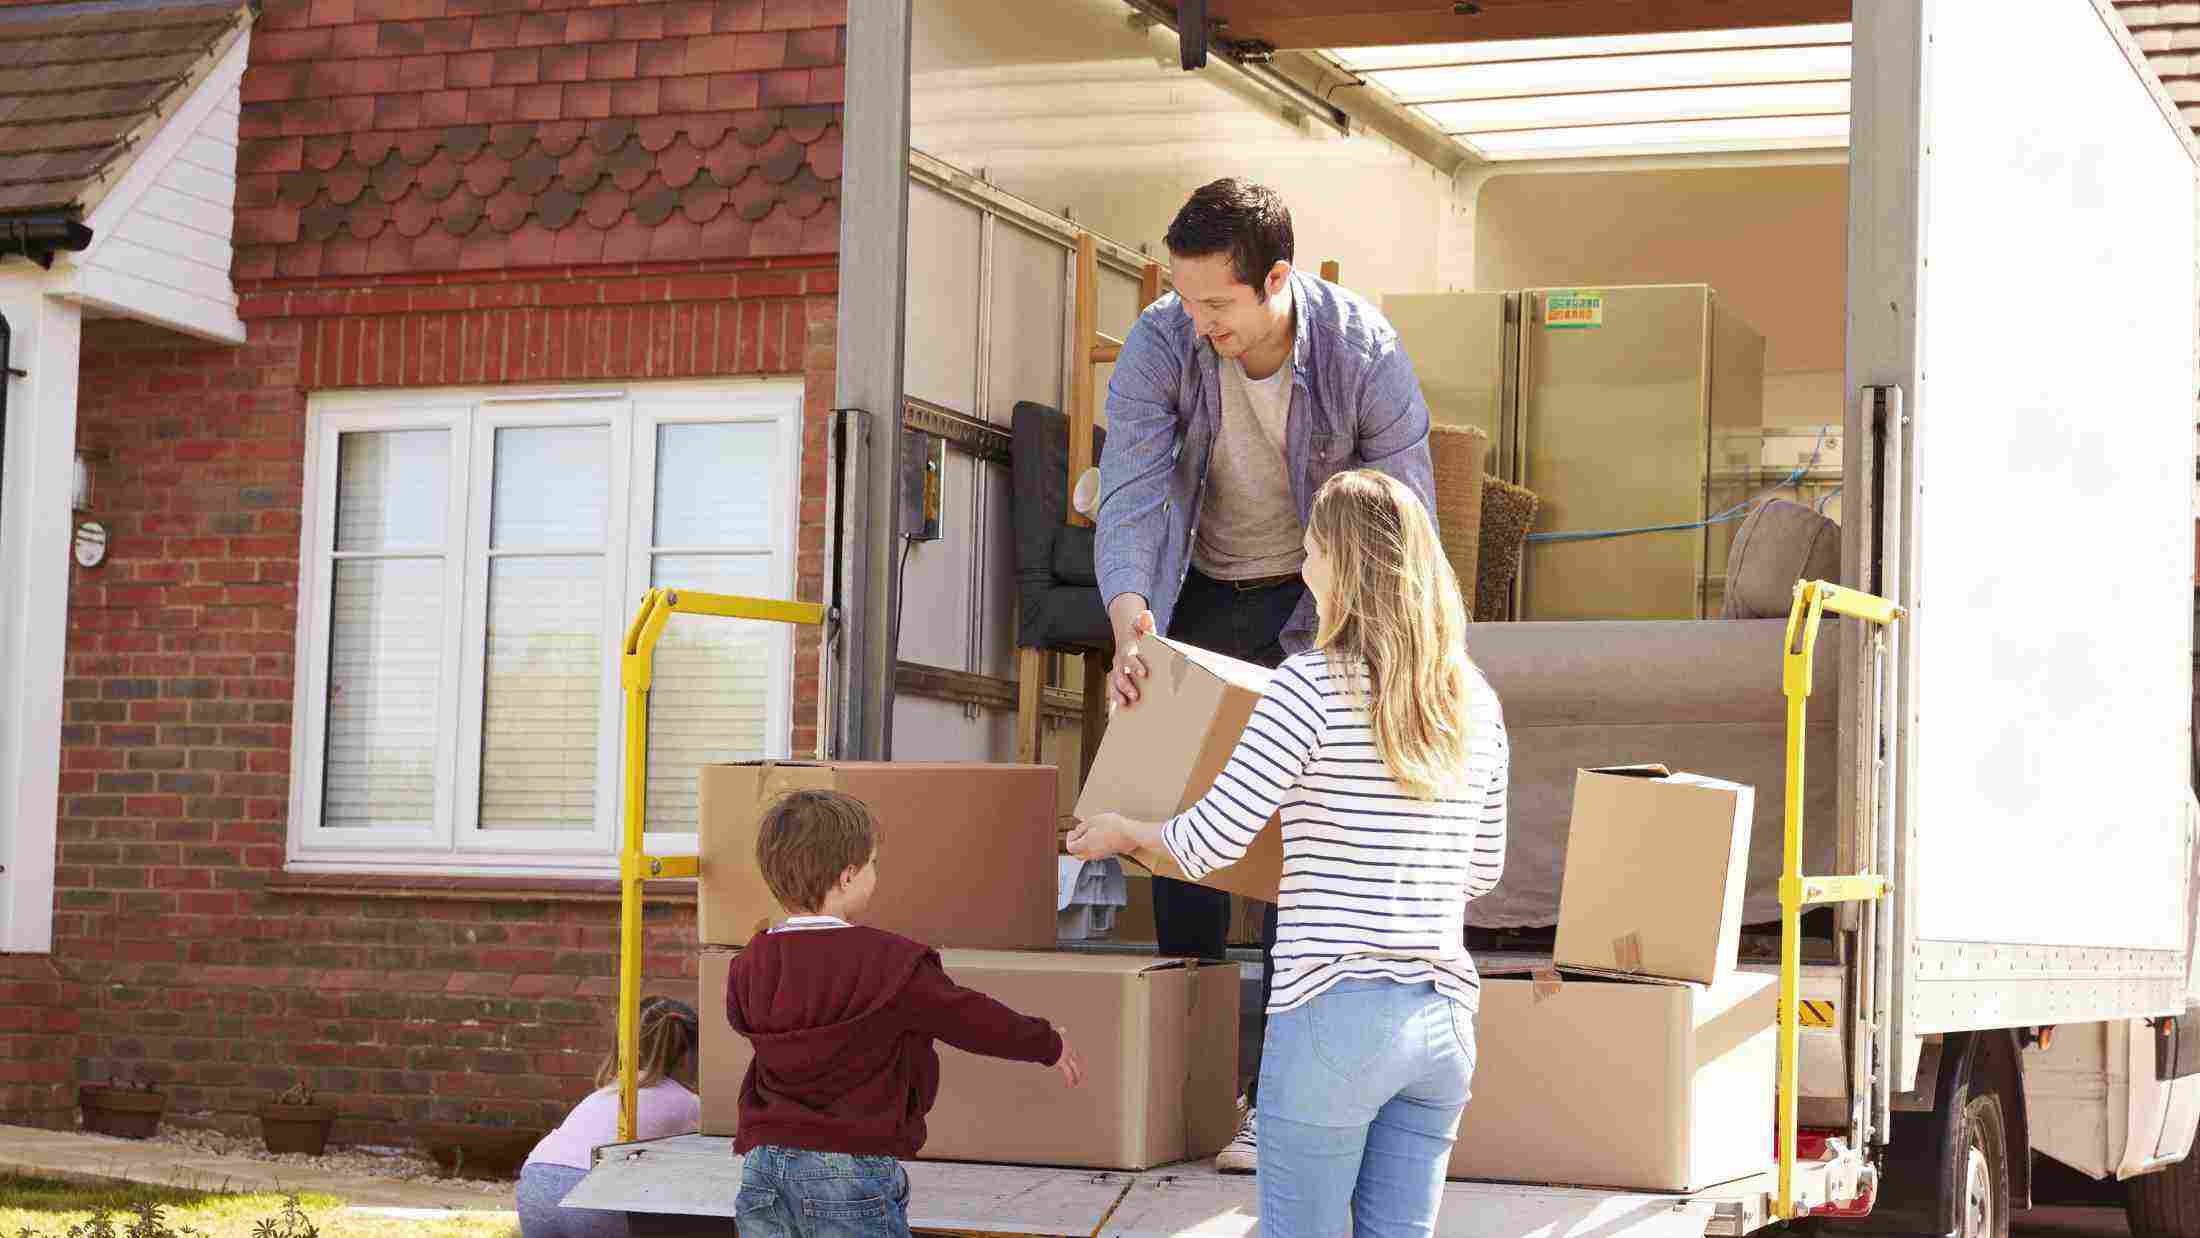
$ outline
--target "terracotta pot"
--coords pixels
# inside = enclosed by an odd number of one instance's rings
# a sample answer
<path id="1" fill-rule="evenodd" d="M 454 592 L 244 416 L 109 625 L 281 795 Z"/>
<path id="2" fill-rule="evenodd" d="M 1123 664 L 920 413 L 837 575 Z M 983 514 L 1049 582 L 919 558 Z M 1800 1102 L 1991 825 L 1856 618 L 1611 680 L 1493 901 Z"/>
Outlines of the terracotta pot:
<path id="1" fill-rule="evenodd" d="M 422 1122 L 414 1125 L 416 1141 L 444 1171 L 455 1176 L 501 1180 L 515 1176 L 536 1143 L 547 1133 L 543 1130 L 485 1126 L 469 1123 L 445 1122 Z"/>
<path id="2" fill-rule="evenodd" d="M 265 1145 L 270 1153 L 299 1153 L 318 1157 L 324 1151 L 329 1130 L 336 1116 L 334 1106 L 315 1104 L 300 1105 L 269 1102 L 259 1112 Z"/>
<path id="3" fill-rule="evenodd" d="M 155 1134 L 167 1100 L 165 1093 L 101 1085 L 80 1086 L 79 1096 L 84 1128 L 90 1132 L 126 1138 L 143 1139 Z"/>

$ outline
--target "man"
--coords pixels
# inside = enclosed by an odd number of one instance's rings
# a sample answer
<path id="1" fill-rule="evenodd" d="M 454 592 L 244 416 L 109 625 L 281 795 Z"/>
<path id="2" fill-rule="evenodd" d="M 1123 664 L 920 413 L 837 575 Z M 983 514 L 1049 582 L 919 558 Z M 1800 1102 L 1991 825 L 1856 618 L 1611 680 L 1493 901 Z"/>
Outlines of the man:
<path id="1" fill-rule="evenodd" d="M 1115 707 L 1135 706 L 1147 668 L 1135 649 L 1141 631 L 1158 630 L 1185 642 L 1269 667 L 1312 644 L 1315 606 L 1300 579 L 1305 524 L 1315 490 L 1333 473 L 1360 466 L 1377 468 L 1406 482 L 1434 515 L 1426 403 L 1394 329 L 1374 306 L 1343 289 L 1294 270 L 1291 214 L 1276 194 L 1265 187 L 1224 178 L 1194 192 L 1165 233 L 1175 290 L 1144 311 L 1125 342 L 1109 388 L 1095 564 L 1116 640 L 1109 695 Z M 1163 954 L 1223 958 L 1230 908 L 1226 893 L 1162 879 L 1154 888 L 1158 943 Z M 1216 1163 L 1225 1173 L 1254 1171 L 1258 1059 L 1244 1123 Z M 1263 966 L 1276 938 L 1276 908 L 1266 906 Z"/>

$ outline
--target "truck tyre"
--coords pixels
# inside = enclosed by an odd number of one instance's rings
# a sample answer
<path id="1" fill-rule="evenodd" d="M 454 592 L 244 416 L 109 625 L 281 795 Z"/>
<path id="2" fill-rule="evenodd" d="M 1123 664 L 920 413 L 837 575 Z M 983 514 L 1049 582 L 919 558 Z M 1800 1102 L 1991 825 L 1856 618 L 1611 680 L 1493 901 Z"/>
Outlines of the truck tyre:
<path id="1" fill-rule="evenodd" d="M 1969 1099 L 1964 1109 L 1965 1137 L 1961 1145 L 1958 1179 L 1961 1191 L 1958 1204 L 1959 1238 L 2008 1238 L 2011 1218 L 2011 1184 L 2006 1122 L 2000 1096 L 1989 1090 Z"/>
<path id="2" fill-rule="evenodd" d="M 2128 1180 L 2124 1185 L 2126 1215 L 2133 1238 L 2200 1238 L 2200 1161 L 2189 1159 L 2159 1171 Z"/>

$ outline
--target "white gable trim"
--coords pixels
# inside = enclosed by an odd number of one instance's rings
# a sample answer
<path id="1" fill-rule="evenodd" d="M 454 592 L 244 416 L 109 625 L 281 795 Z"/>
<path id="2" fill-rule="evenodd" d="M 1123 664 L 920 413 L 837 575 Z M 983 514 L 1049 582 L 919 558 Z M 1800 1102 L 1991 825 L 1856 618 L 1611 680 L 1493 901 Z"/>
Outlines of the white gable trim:
<path id="1" fill-rule="evenodd" d="M 231 278 L 240 84 L 249 51 L 249 27 L 242 22 L 215 51 L 216 66 L 144 140 L 145 145 L 85 220 L 94 233 L 90 246 L 80 254 L 63 256 L 54 269 L 53 292 L 71 301 L 221 343 L 242 344 L 246 336 Z"/>
<path id="2" fill-rule="evenodd" d="M 0 805 L 0 951 L 46 953 L 52 942 L 70 550 L 74 521 L 70 500 L 76 431 L 81 311 L 78 306 L 48 295 L 46 274 L 22 261 L 0 266 L 0 310 L 13 332 L 6 364 L 24 372 L 19 377 L 0 373 L 6 387 L 0 516 L 0 612 Z"/>

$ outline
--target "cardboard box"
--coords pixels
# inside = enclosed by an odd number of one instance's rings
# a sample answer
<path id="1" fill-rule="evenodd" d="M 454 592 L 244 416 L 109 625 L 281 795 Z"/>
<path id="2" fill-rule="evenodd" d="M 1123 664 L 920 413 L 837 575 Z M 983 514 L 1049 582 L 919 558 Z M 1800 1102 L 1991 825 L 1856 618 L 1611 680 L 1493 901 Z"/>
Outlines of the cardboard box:
<path id="1" fill-rule="evenodd" d="M 1139 642 L 1149 670 L 1137 705 L 1112 717 L 1075 809 L 1079 819 L 1110 811 L 1141 821 L 1165 821 L 1200 800 L 1223 768 L 1267 685 L 1268 670 L 1157 636 Z M 1211 873 L 1200 883 L 1264 902 L 1277 901 L 1282 869 L 1280 825 L 1273 819 L 1238 863 Z M 1165 851 L 1157 849 L 1127 857 L 1156 875 L 1181 879 L 1182 871 Z"/>
<path id="2" fill-rule="evenodd" d="M 1450 1166 L 1450 1177 L 1688 1192 L 1772 1169 L 1777 977 L 1737 972 L 1711 986 L 1566 974 L 1554 984 L 1526 977 L 1485 977 L 1477 1022 L 1478 1064 Z"/>
<path id="3" fill-rule="evenodd" d="M 932 945 L 1003 949 L 1052 949 L 1055 943 L 1057 771 L 1049 766 L 968 763 L 763 762 L 704 766 L 700 775 L 699 941 L 739 946 L 785 915 L 755 864 L 756 828 L 765 807 L 786 791 L 810 788 L 840 790 L 865 802 L 877 820 L 880 849 L 879 881 L 864 922 Z"/>
<path id="4" fill-rule="evenodd" d="M 1207 965 L 1137 956 L 950 950 L 942 958 L 954 980 L 1062 1027 L 1087 1068 L 1085 1085 L 1072 1091 L 1051 1069 L 972 1055 L 941 1044 L 941 1091 L 929 1118 L 924 1159 L 1134 1170 L 1214 1155 L 1235 1134 L 1240 970 L 1236 965 Z M 731 1136 L 737 1130 L 739 1089 L 752 1057 L 748 1040 L 733 1030 L 723 1014 L 728 968 L 736 950 L 705 948 L 700 991 L 705 1008 L 700 1059 L 702 1134 Z"/>
<path id="5" fill-rule="evenodd" d="M 1714 984 L 1733 969 L 1737 960 L 1754 799 L 1752 787 L 1651 766 L 1579 771 L 1577 775 L 1553 956 L 1557 965 Z"/>

